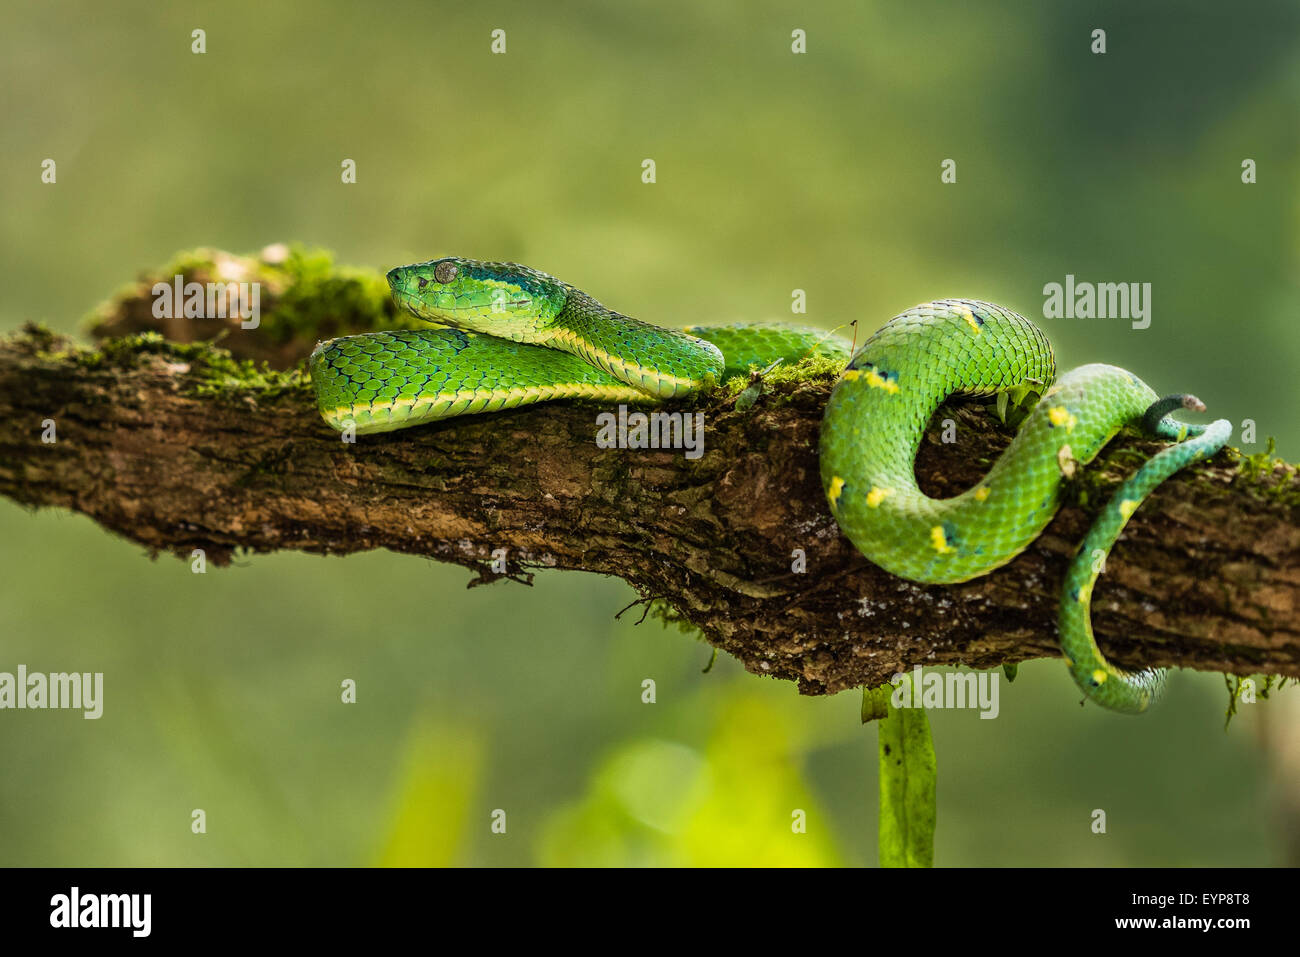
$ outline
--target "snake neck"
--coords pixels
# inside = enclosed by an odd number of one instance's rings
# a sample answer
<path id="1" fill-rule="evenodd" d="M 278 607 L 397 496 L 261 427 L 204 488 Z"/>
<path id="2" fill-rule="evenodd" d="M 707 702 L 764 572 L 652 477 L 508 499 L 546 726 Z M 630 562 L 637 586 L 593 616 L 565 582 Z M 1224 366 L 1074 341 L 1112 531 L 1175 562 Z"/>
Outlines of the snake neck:
<path id="1" fill-rule="evenodd" d="M 587 294 L 575 289 L 569 293 L 565 306 L 552 325 L 553 334 L 543 344 L 578 356 L 624 383 L 645 392 L 648 397 L 664 399 L 678 398 L 713 389 L 721 379 L 724 363 L 721 352 L 710 343 L 676 330 L 664 329 L 611 310 Z"/>

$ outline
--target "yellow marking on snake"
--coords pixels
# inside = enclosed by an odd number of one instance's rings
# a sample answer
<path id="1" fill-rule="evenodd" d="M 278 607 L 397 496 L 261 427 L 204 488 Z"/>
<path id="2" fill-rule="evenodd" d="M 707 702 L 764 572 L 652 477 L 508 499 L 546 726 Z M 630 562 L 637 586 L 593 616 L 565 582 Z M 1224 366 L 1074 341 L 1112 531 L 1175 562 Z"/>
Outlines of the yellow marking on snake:
<path id="1" fill-rule="evenodd" d="M 1119 510 L 1124 519 L 1128 520 L 1132 515 L 1140 504 L 1138 501 L 1125 499 L 1120 502 L 1119 506 Z"/>
<path id="2" fill-rule="evenodd" d="M 1082 604 L 1089 601 L 1093 588 L 1093 582 L 1090 582 L 1080 588 L 1078 592 L 1077 601 Z"/>
<path id="3" fill-rule="evenodd" d="M 861 374 L 860 370 L 854 369 L 849 369 L 842 373 L 841 378 L 846 381 L 855 381 L 860 378 Z"/>
<path id="4" fill-rule="evenodd" d="M 1093 672 L 1092 677 L 1095 683 L 1100 684 L 1104 683 L 1109 678 L 1106 672 L 1099 669 Z"/>
<path id="5" fill-rule="evenodd" d="M 950 552 L 951 548 L 948 544 L 944 530 L 941 525 L 936 525 L 931 530 L 931 543 L 934 549 L 941 554 Z"/>
<path id="6" fill-rule="evenodd" d="M 630 386 L 587 383 L 557 383 L 546 386 L 513 387 L 489 390 L 464 390 L 453 393 L 430 393 L 412 397 L 401 397 L 382 401 L 360 402 L 327 410 L 325 414 L 336 419 L 356 418 L 382 411 L 409 409 L 441 403 L 451 405 L 461 401 L 504 401 L 529 398 L 553 391 L 558 397 L 565 396 L 626 401 L 649 398 L 645 393 Z"/>
<path id="7" fill-rule="evenodd" d="M 1067 432 L 1071 432 L 1077 423 L 1076 417 L 1063 406 L 1057 406 L 1049 408 L 1048 415 L 1052 425 L 1058 427 L 1064 425 Z"/>
<path id="8" fill-rule="evenodd" d="M 990 488 L 982 486 L 975 490 L 974 496 L 977 501 L 982 502 L 986 500 L 990 493 Z"/>
<path id="9" fill-rule="evenodd" d="M 899 392 L 899 387 L 896 383 L 879 375 L 875 370 L 870 370 L 867 375 L 867 382 L 869 386 L 882 389 L 888 393 L 895 394 Z"/>
<path id="10" fill-rule="evenodd" d="M 959 310 L 959 314 L 972 329 L 976 335 L 981 334 L 982 330 L 969 309 L 964 307 Z"/>
<path id="11" fill-rule="evenodd" d="M 830 486 L 827 492 L 828 499 L 833 509 L 837 503 L 845 484 L 845 479 L 834 475 L 831 480 Z"/>
<path id="12" fill-rule="evenodd" d="M 887 488 L 873 487 L 866 497 L 866 504 L 871 508 L 877 508 L 886 496 L 892 493 L 892 489 Z"/>

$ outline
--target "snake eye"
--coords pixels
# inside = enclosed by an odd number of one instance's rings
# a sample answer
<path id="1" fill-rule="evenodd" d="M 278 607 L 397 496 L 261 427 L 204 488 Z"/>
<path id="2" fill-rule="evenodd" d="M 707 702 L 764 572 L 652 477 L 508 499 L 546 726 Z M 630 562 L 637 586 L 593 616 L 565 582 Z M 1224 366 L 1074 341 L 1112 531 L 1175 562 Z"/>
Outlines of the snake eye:
<path id="1" fill-rule="evenodd" d="M 434 271 L 434 277 L 437 282 L 445 284 L 450 282 L 456 277 L 458 270 L 455 264 L 445 261 L 437 264 Z"/>

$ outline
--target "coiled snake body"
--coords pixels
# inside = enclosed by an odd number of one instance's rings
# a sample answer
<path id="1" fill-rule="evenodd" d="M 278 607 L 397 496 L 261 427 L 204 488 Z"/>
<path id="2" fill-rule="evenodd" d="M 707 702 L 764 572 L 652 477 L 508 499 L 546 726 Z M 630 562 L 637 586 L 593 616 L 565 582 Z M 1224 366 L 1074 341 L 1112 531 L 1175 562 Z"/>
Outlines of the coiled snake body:
<path id="1" fill-rule="evenodd" d="M 393 269 L 387 277 L 397 304 L 441 328 L 361 334 L 320 343 L 309 360 L 320 413 L 334 428 L 373 434 L 463 414 L 504 409 L 550 399 L 581 398 L 621 402 L 672 399 L 712 389 L 727 378 L 780 359 L 796 360 L 813 352 L 848 360 L 824 413 L 820 450 L 821 479 L 833 515 L 844 533 L 867 558 L 893 574 L 921 583 L 953 583 L 980 576 L 1010 561 L 1041 533 L 1058 508 L 1063 476 L 1089 461 L 1126 424 L 1173 441 L 1124 482 L 1093 524 L 1067 572 L 1060 600 L 1060 643 L 1075 681 L 1091 699 L 1110 709 L 1133 713 L 1145 710 L 1163 688 L 1164 670 L 1125 671 L 1106 660 L 1093 638 L 1088 603 L 1106 554 L 1141 501 L 1171 473 L 1224 447 L 1232 431 L 1226 419 L 1204 426 L 1179 423 L 1166 414 L 1176 408 L 1204 410 L 1192 395 L 1161 397 L 1127 370 L 1094 363 L 1056 377 L 1053 353 L 1043 333 L 1024 317 L 987 302 L 945 299 L 910 309 L 886 323 L 851 356 L 843 343 L 816 330 L 781 326 L 718 326 L 669 331 L 614 312 L 574 287 L 524 266 L 448 258 Z M 1040 395 L 1010 445 L 977 486 L 954 498 L 934 499 L 919 490 L 913 463 L 926 426 L 941 403 L 952 394 L 997 395 L 1000 408 Z"/>

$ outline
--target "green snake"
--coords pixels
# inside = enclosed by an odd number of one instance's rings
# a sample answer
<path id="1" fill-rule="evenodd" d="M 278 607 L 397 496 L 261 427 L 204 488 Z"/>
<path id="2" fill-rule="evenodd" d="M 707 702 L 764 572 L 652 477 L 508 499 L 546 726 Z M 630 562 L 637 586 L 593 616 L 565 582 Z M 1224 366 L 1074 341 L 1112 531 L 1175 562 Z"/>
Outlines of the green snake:
<path id="1" fill-rule="evenodd" d="M 1182 394 L 1161 397 L 1134 375 L 1112 365 L 1088 364 L 1056 378 L 1052 347 L 1034 323 L 1000 306 L 974 300 L 940 300 L 910 309 L 887 322 L 855 352 L 823 331 L 793 326 L 741 325 L 664 329 L 615 312 L 580 290 L 541 272 L 516 264 L 447 258 L 392 269 L 387 277 L 396 304 L 437 327 L 346 336 L 318 344 L 308 364 L 321 415 L 331 427 L 360 434 L 391 431 L 463 414 L 502 410 L 556 398 L 621 402 L 670 400 L 709 391 L 734 374 L 815 353 L 847 361 L 824 412 L 820 443 L 820 475 L 830 509 L 841 530 L 867 559 L 894 574 L 919 583 L 957 583 L 982 575 L 1012 560 L 1042 532 L 1059 507 L 1064 478 L 1093 459 L 1120 429 L 1129 425 L 1172 442 L 1123 483 L 1096 519 L 1066 573 L 1060 600 L 1059 641 L 1074 680 L 1090 699 L 1111 710 L 1133 713 L 1144 711 L 1164 687 L 1164 669 L 1125 670 L 1108 661 L 1097 646 L 1090 622 L 1090 597 L 1106 555 L 1139 503 L 1162 481 L 1185 465 L 1218 452 L 1231 437 L 1231 423 L 1183 424 L 1167 415 L 1175 409 L 1205 410 L 1198 398 Z M 1010 445 L 976 486 L 953 498 L 931 499 L 917 485 L 913 464 L 926 427 L 942 402 L 954 394 L 997 397 L 999 411 L 1037 397 Z"/>

